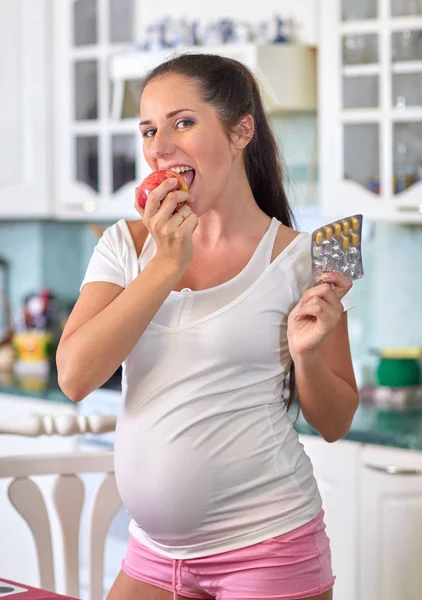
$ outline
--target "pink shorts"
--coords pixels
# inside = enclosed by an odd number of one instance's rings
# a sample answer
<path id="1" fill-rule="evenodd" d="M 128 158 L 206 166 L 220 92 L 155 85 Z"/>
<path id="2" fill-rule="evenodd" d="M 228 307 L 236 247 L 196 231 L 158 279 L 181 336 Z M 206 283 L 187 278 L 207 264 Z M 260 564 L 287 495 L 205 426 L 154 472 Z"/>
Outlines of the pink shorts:
<path id="1" fill-rule="evenodd" d="M 207 600 L 214 597 L 218 600 L 242 600 L 248 599 L 295 600 L 318 596 L 333 587 L 334 579 L 331 568 L 331 558 L 328 538 L 325 531 L 324 513 L 322 509 L 318 516 L 308 523 L 290 532 L 254 545 L 214 555 L 198 558 L 175 560 L 159 555 L 148 549 L 131 536 L 126 557 L 122 563 L 122 570 L 129 576 L 135 579 L 172 592 L 175 600 L 178 594 L 186 597 Z"/>

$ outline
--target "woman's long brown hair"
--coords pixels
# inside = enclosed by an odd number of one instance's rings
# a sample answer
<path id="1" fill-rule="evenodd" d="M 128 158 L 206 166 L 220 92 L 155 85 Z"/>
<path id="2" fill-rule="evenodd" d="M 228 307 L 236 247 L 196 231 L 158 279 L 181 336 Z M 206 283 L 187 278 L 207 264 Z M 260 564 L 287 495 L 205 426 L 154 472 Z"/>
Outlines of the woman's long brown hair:
<path id="1" fill-rule="evenodd" d="M 244 158 L 247 177 L 257 204 L 269 217 L 274 217 L 290 228 L 294 223 L 294 217 L 286 195 L 284 183 L 285 172 L 277 144 L 266 115 L 258 85 L 251 71 L 240 62 L 217 55 L 196 53 L 192 54 L 181 54 L 159 65 L 148 74 L 142 83 L 142 90 L 152 80 L 165 75 L 181 75 L 194 81 L 198 86 L 202 99 L 214 106 L 228 135 L 244 116 L 251 114 L 254 120 L 255 128 L 253 137 L 246 148 Z M 289 392 L 288 409 L 295 398 L 295 374 L 293 361 L 289 373 Z"/>

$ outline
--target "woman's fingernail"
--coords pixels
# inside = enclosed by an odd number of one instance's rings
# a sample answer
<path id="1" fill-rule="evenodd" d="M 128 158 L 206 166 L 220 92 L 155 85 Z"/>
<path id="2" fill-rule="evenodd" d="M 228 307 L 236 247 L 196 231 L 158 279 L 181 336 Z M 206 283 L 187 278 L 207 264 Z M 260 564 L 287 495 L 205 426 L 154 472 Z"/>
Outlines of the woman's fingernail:
<path id="1" fill-rule="evenodd" d="M 332 279 L 332 274 L 328 272 L 326 272 L 321 274 L 321 279 L 330 281 L 328 280 Z"/>
<path id="2" fill-rule="evenodd" d="M 169 178 L 168 180 L 169 184 L 173 185 L 177 183 L 178 179 L 177 181 L 177 178 Z"/>

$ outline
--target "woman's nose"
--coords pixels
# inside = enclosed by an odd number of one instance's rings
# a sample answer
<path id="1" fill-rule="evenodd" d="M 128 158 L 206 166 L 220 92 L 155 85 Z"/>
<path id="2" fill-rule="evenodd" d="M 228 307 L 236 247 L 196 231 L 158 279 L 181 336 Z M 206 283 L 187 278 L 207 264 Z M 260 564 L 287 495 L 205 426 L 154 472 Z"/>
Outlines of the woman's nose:
<path id="1" fill-rule="evenodd" d="M 175 149 L 175 145 L 171 138 L 171 136 L 163 132 L 156 132 L 154 137 L 152 150 L 154 158 L 159 158 L 173 153 Z"/>

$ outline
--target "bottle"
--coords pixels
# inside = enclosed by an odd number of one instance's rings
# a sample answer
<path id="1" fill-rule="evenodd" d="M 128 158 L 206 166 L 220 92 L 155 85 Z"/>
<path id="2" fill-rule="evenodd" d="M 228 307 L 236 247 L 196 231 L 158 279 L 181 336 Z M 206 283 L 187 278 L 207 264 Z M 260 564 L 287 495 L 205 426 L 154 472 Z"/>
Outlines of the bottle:
<path id="1" fill-rule="evenodd" d="M 409 161 L 408 148 L 405 142 L 402 141 L 397 144 L 396 151 L 396 158 L 394 168 L 394 184 L 393 188 L 395 193 L 398 194 L 402 192 L 412 184 L 412 178 L 413 170 Z"/>
<path id="2" fill-rule="evenodd" d="M 4 259 L 0 258 L 0 344 L 6 340 L 10 334 L 11 322 L 10 324 L 8 289 L 8 264 Z"/>

